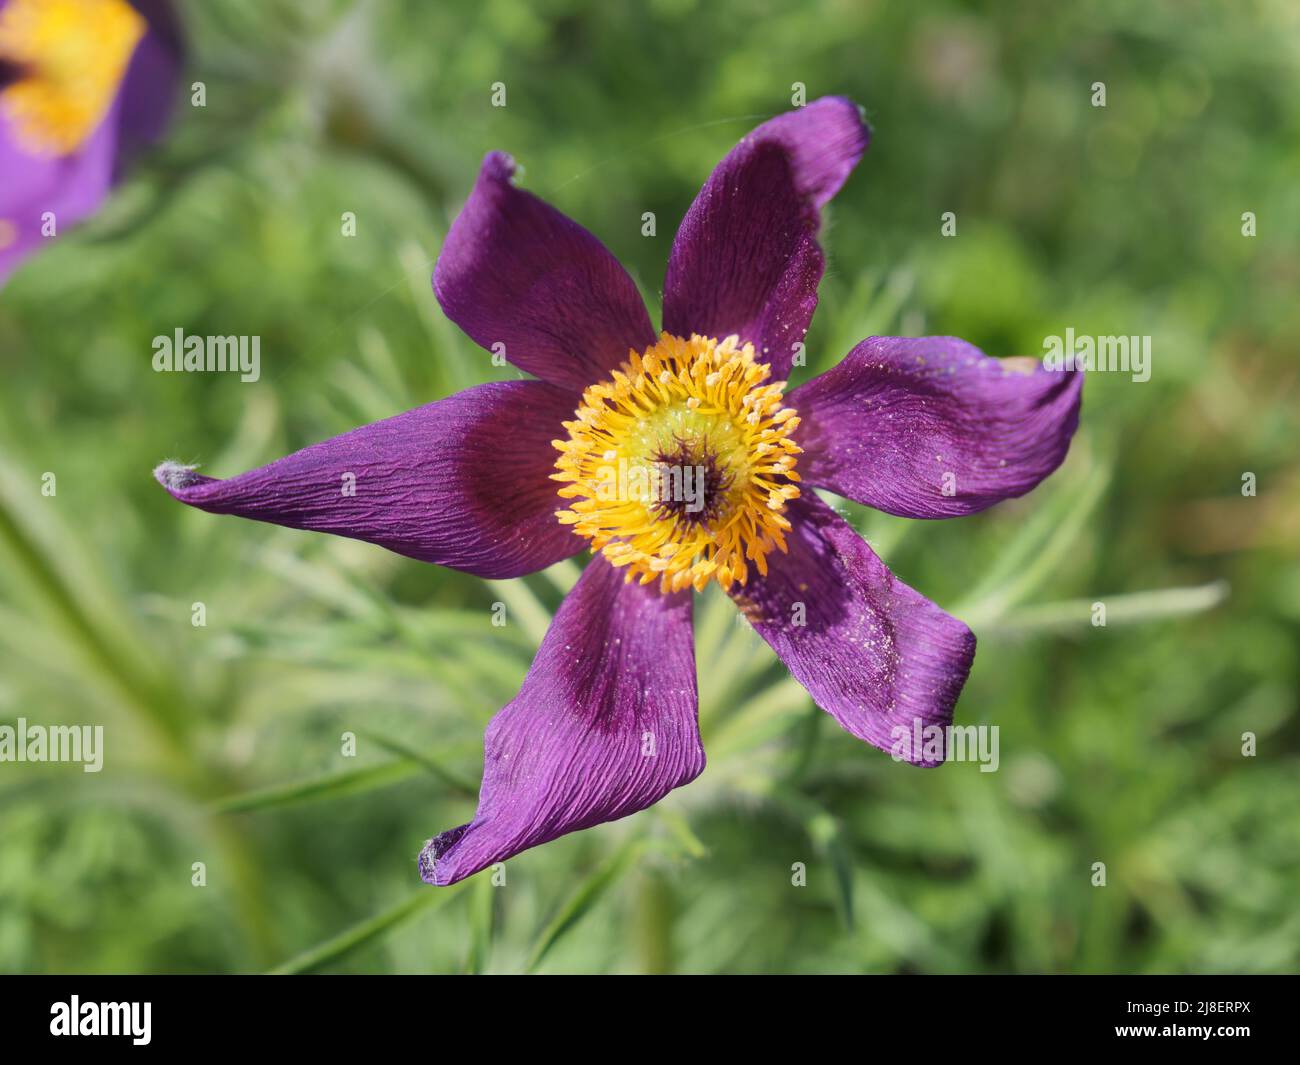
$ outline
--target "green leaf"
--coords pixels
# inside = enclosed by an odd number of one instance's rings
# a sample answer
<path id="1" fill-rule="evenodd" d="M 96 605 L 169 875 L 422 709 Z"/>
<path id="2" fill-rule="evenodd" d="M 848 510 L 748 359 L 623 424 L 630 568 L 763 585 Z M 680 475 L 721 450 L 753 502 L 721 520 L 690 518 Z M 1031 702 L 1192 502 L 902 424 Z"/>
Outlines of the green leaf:
<path id="1" fill-rule="evenodd" d="M 1109 468 L 1095 463 L 1084 476 L 1081 484 L 1062 483 L 1050 502 L 1033 515 L 1004 549 L 983 580 L 963 602 L 951 608 L 950 612 L 964 620 L 973 628 L 996 621 L 1010 608 L 1028 597 L 1062 560 L 1082 531 L 1089 515 L 1102 497 L 1110 479 Z"/>
<path id="2" fill-rule="evenodd" d="M 43 505 L 38 479 L 0 456 L 0 570 L 25 587 L 38 612 L 49 619 L 92 670 L 98 674 L 123 704 L 154 727 L 173 759 L 196 781 L 205 771 L 190 759 L 182 741 L 191 723 L 188 695 L 131 624 L 132 614 L 102 574 L 102 562 L 75 529 L 58 518 L 53 504 Z"/>
<path id="3" fill-rule="evenodd" d="M 397 740 L 377 733 L 358 729 L 356 735 L 363 736 L 381 748 L 404 759 L 416 762 L 443 783 L 460 795 L 473 799 L 477 798 L 479 790 L 476 786 L 440 764 L 432 758 Z"/>
<path id="4" fill-rule="evenodd" d="M 539 936 L 525 970 L 534 971 L 558 941 L 576 925 L 618 879 L 629 870 L 634 860 L 644 850 L 644 840 L 635 838 L 621 845 L 591 876 L 587 878 L 562 906 L 556 915 Z"/>
<path id="5" fill-rule="evenodd" d="M 548 629 L 551 621 L 551 614 L 522 579 L 512 579 L 492 583 L 492 588 L 508 608 L 510 619 L 519 622 L 531 638 L 534 644 L 540 644 Z"/>
<path id="6" fill-rule="evenodd" d="M 1227 581 L 1217 581 L 1197 586 L 1164 589 L 1039 604 L 1010 612 L 987 627 L 994 631 L 1053 631 L 1085 628 L 1092 624 L 1093 603 L 1104 603 L 1106 610 L 1106 625 L 1139 623 L 1167 618 L 1185 616 L 1210 610 L 1224 602 L 1229 595 L 1230 587 Z"/>
<path id="7" fill-rule="evenodd" d="M 220 813 L 250 812 L 319 800 L 340 798 L 383 788 L 416 775 L 423 767 L 421 762 L 406 757 L 398 760 L 321 776 L 302 781 L 273 786 L 227 797 L 216 801 L 212 805 L 213 812 Z"/>
<path id="8" fill-rule="evenodd" d="M 654 808 L 662 822 L 667 825 L 673 836 L 680 845 L 683 851 L 692 858 L 705 858 L 708 854 L 708 848 L 698 837 L 685 817 L 676 811 L 661 804 Z"/>
<path id="9" fill-rule="evenodd" d="M 785 805 L 798 812 L 810 839 L 816 848 L 830 864 L 835 881 L 837 908 L 845 928 L 850 931 L 854 929 L 854 871 L 851 850 L 846 838 L 843 823 L 819 804 L 790 789 L 778 788 L 773 795 Z"/>
<path id="10" fill-rule="evenodd" d="M 806 690 L 792 677 L 788 675 L 765 687 L 746 701 L 742 709 L 712 729 L 701 731 L 710 757 L 721 761 L 764 744 L 787 730 L 795 723 L 794 712 L 808 705 L 810 698 Z"/>
<path id="11" fill-rule="evenodd" d="M 384 935 L 419 913 L 440 908 L 460 893 L 461 884 L 443 888 L 427 888 L 405 899 L 389 909 L 356 924 L 339 934 L 297 955 L 271 971 L 268 975 L 291 975 L 313 971 L 338 960 Z"/>
<path id="12" fill-rule="evenodd" d="M 470 947 L 465 970 L 473 975 L 484 972 L 490 957 L 495 933 L 495 914 L 496 888 L 490 876 L 474 877 L 472 886 L 469 890 L 468 919 L 470 938 Z"/>

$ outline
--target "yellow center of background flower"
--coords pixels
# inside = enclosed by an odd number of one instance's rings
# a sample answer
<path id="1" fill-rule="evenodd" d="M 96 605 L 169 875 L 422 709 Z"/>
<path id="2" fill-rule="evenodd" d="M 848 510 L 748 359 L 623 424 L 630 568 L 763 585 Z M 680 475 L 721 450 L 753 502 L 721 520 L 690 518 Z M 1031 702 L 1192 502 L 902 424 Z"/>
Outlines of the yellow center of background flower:
<path id="1" fill-rule="evenodd" d="M 641 355 L 631 351 L 629 362 L 608 381 L 588 387 L 574 421 L 564 423 L 570 439 L 552 442 L 561 453 L 553 479 L 563 483 L 558 495 L 575 501 L 556 516 L 584 537 L 616 567 L 627 567 L 627 579 L 647 584 L 658 578 L 662 592 L 694 587 L 700 591 L 713 579 L 725 589 L 747 582 L 751 561 L 760 574 L 767 575 L 766 555 L 774 549 L 785 551 L 786 503 L 799 495 L 796 457 L 801 451 L 790 436 L 800 422 L 794 410 L 783 406 L 784 382 L 769 382 L 770 367 L 755 361 L 753 346 L 732 336 L 720 341 L 695 335 L 688 340 L 665 334 Z"/>
<path id="2" fill-rule="evenodd" d="M 0 59 L 17 68 L 20 76 L 0 92 L 0 108 L 11 121 L 19 145 L 32 155 L 54 157 L 65 155 L 80 147 L 102 121 L 120 85 L 133 50 L 146 30 L 146 21 L 127 0 L 11 0 L 0 13 Z"/>

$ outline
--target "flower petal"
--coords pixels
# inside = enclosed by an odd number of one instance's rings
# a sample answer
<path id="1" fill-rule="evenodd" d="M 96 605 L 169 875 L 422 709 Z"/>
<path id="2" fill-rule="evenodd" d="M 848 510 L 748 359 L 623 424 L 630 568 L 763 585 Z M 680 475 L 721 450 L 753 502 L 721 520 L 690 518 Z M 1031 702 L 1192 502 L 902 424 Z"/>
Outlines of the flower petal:
<path id="1" fill-rule="evenodd" d="M 952 337 L 899 338 L 875 337 L 862 341 L 834 368 L 794 390 L 786 400 L 801 415 L 799 471 L 804 481 L 877 509 L 909 518 L 937 518 L 970 514 L 1031 490 L 1062 463 L 1078 423 L 1083 374 L 1048 370 L 1035 360 L 992 359 L 970 344 Z"/>
<path id="2" fill-rule="evenodd" d="M 11 119 L 0 109 L 0 173 L 5 176 L 0 192 L 0 286 L 23 260 L 49 239 L 43 232 L 48 215 L 55 223 L 59 234 L 93 213 L 105 199 L 112 182 L 118 144 L 117 119 L 120 103 L 113 104 L 107 117 L 75 152 L 63 157 L 36 157 L 22 150 Z"/>
<path id="3" fill-rule="evenodd" d="M 490 578 L 509 578 L 532 572 L 579 552 L 586 544 L 553 517 L 562 502 L 548 477 L 554 466 L 551 440 L 574 409 L 574 394 L 534 381 L 488 383 L 301 450 L 268 465 L 227 480 L 204 477 L 177 463 L 163 463 L 154 474 L 174 497 L 198 509 L 366 540 L 407 556 Z"/>
<path id="4" fill-rule="evenodd" d="M 838 191 L 866 149 L 869 133 L 855 104 L 842 97 L 827 97 L 764 123 L 741 141 L 718 165 L 687 212 L 674 241 L 664 286 L 664 330 L 683 337 L 698 333 L 719 338 L 734 334 L 754 345 L 762 361 L 770 362 L 776 378 L 785 378 L 791 366 L 796 344 L 803 341 L 817 303 L 817 286 L 824 270 L 824 257 L 815 239 L 820 223 L 820 208 Z"/>
<path id="5" fill-rule="evenodd" d="M 656 587 L 624 582 L 624 574 L 599 556 L 592 560 L 556 615 L 517 697 L 495 716 L 486 730 L 484 775 L 475 819 L 430 840 L 419 858 L 424 881 L 445 886 L 548 840 L 640 811 L 696 777 L 706 765 L 699 734 L 689 592 L 661 596 Z"/>
<path id="6" fill-rule="evenodd" d="M 131 0 L 147 21 L 149 28 L 136 47 L 120 88 L 122 103 L 120 126 L 123 144 L 128 151 L 157 141 L 166 130 L 174 110 L 183 53 L 182 33 L 172 4 L 169 0 Z"/>
<path id="7" fill-rule="evenodd" d="M 975 638 L 965 624 L 949 615 L 894 576 L 855 530 L 810 492 L 789 504 L 787 514 L 793 526 L 787 556 L 772 556 L 767 577 L 753 576 L 734 598 L 747 617 L 817 703 L 853 735 L 885 750 L 893 749 L 902 729 L 910 738 L 915 724 L 948 726 L 974 657 Z M 938 764 L 919 747 L 905 759 L 924 765 Z"/>
<path id="8" fill-rule="evenodd" d="M 551 206 L 510 182 L 516 166 L 509 155 L 494 151 L 486 156 L 473 192 L 448 233 L 433 274 L 433 289 L 446 314 L 480 345 L 489 350 L 503 343 L 505 356 L 512 364 L 549 382 L 580 390 L 607 377 L 627 359 L 630 347 L 640 352 L 657 338 L 635 284 L 614 256 L 589 232 Z"/>
<path id="9" fill-rule="evenodd" d="M 94 213 L 120 175 L 127 155 L 163 134 L 179 80 L 181 44 L 180 29 L 168 0 L 132 0 L 149 25 L 147 31 L 136 46 L 113 101 L 101 122 L 76 150 L 64 156 L 31 155 L 21 144 L 12 117 L 0 109 L 0 170 L 5 180 L 0 195 L 0 283 L 47 239 L 44 232 L 46 217 L 52 217 L 61 232 Z M 0 72 L 0 86 L 17 76 L 17 70 L 8 68 Z"/>

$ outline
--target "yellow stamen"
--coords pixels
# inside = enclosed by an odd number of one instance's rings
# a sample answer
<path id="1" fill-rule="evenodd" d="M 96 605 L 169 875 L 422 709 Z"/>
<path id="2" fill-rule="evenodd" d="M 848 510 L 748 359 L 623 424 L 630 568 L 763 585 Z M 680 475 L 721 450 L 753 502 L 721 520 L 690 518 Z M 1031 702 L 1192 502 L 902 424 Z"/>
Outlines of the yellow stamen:
<path id="1" fill-rule="evenodd" d="M 146 21 L 127 0 L 11 0 L 0 13 L 0 59 L 20 68 L 20 77 L 0 92 L 0 107 L 13 124 L 20 145 L 33 155 L 55 157 L 68 154 L 83 144 L 102 121 L 117 92 L 131 55 L 146 29 Z"/>
<path id="2" fill-rule="evenodd" d="M 552 442 L 560 454 L 552 479 L 562 483 L 558 495 L 573 502 L 557 519 L 592 541 L 592 547 L 644 585 L 658 579 L 660 591 L 701 590 L 713 579 L 725 589 L 748 580 L 749 562 L 766 575 L 768 552 L 786 549 L 784 534 L 792 528 L 785 514 L 787 501 L 799 497 L 794 468 L 800 449 L 790 436 L 799 423 L 795 411 L 782 405 L 784 382 L 769 382 L 770 367 L 755 360 L 753 346 L 732 335 L 720 341 L 695 335 L 686 340 L 666 333 L 643 353 L 629 352 L 629 361 L 607 381 L 589 386 L 573 421 L 564 423 L 570 438 Z"/>

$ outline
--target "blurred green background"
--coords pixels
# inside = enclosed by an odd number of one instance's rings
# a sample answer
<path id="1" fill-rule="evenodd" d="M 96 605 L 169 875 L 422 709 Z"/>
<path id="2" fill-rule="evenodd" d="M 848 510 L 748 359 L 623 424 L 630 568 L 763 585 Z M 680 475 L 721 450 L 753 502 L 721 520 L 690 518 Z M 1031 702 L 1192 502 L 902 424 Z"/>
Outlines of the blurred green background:
<path id="1" fill-rule="evenodd" d="M 1300 311 L 1300 14 L 1293 3 L 1089 2 L 1068 5 L 657 0 L 653 3 L 215 0 L 181 5 L 206 109 L 182 101 L 173 133 L 90 223 L 26 264 L 0 296 L 0 722 L 105 724 L 106 769 L 0 764 L 0 971 L 1104 972 L 1295 971 L 1300 965 L 1300 560 Z M 485 722 L 517 689 L 548 620 L 583 559 L 518 582 L 483 582 L 348 541 L 187 511 L 149 476 L 164 457 L 225 477 L 348 429 L 505 374 L 441 315 L 428 281 L 443 236 L 488 149 L 510 150 L 526 170 L 520 181 L 600 235 L 641 283 L 654 318 L 674 227 L 717 159 L 762 118 L 789 108 L 793 82 L 860 101 L 875 131 L 869 153 L 830 210 L 824 237 L 830 263 L 808 349 L 813 374 L 870 334 L 956 334 L 997 355 L 1041 355 L 1047 334 L 1151 334 L 1152 379 L 1094 373 L 1085 387 L 1082 427 L 1065 466 L 1032 495 L 962 521 L 912 523 L 849 507 L 852 519 L 902 578 L 972 625 L 981 643 L 957 722 L 1000 726 L 1000 768 L 912 769 L 852 739 L 815 708 L 728 604 L 709 594 L 696 605 L 707 772 L 652 810 L 512 858 L 503 888 L 483 875 L 447 891 L 421 886 L 414 861 L 425 838 L 472 815 Z M 151 337 L 177 330 L 262 336 L 262 380 L 151 371 Z M 940 236 L 942 212 L 957 213 L 957 236 Z M 657 213 L 658 236 L 641 236 L 642 212 Z M 1108 626 L 1090 624 L 1092 602 L 1108 604 Z M 340 235 L 342 212 L 356 212 L 357 236 Z M 792 863 L 807 863 L 807 887 L 791 886 Z M 191 626 L 191 603 L 206 603 L 207 627 Z M 41 496 L 44 472 L 57 473 L 57 497 Z M 491 626 L 498 600 L 512 623 Z"/>

